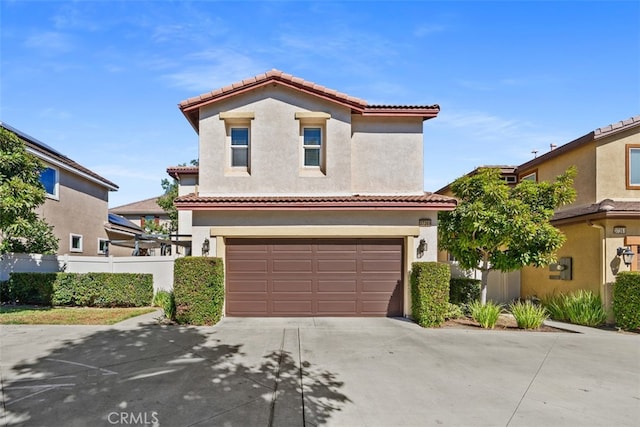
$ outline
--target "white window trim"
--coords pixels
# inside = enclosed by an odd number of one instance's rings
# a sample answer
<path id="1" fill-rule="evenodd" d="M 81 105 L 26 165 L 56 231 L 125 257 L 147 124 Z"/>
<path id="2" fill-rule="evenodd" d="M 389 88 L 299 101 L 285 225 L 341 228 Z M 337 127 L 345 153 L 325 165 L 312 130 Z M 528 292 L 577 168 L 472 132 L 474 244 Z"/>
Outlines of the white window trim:
<path id="1" fill-rule="evenodd" d="M 331 117 L 330 113 L 313 111 L 295 112 L 295 119 L 299 121 L 300 125 L 299 134 L 299 168 L 301 176 L 316 177 L 323 177 L 326 175 L 327 155 L 327 143 L 328 139 L 327 132 L 327 122 Z M 320 166 L 306 166 L 304 162 L 305 149 L 304 140 L 304 128 L 321 128 L 320 159 Z"/>
<path id="2" fill-rule="evenodd" d="M 640 189 L 640 182 L 636 183 L 632 182 L 632 173 L 633 169 L 632 157 L 631 153 L 634 151 L 640 151 L 640 145 L 636 144 L 626 144 L 625 148 L 626 154 L 625 164 L 626 180 L 626 190 L 635 190 Z"/>
<path id="3" fill-rule="evenodd" d="M 251 112 L 237 111 L 219 112 L 219 119 L 225 121 L 225 130 L 226 134 L 225 145 L 225 175 L 230 176 L 250 176 L 251 172 L 251 167 L 252 135 L 251 121 L 255 119 L 255 113 Z M 247 166 L 232 166 L 231 131 L 232 128 L 247 128 L 249 133 L 248 139 L 247 156 Z"/>
<path id="4" fill-rule="evenodd" d="M 59 200 L 59 189 L 60 173 L 58 168 L 48 164 L 45 164 L 45 168 L 53 170 L 55 173 L 55 178 L 54 193 L 52 194 L 45 191 L 46 195 L 46 199 L 47 198 L 55 200 Z"/>
<path id="5" fill-rule="evenodd" d="M 83 252 L 83 236 L 78 234 L 70 233 L 69 242 L 69 248 L 70 252 L 80 253 Z M 80 242 L 79 248 L 74 248 L 73 245 L 73 241 L 74 237 L 79 237 L 79 244 Z"/>
<path id="6" fill-rule="evenodd" d="M 324 170 L 324 161 L 325 157 L 324 153 L 325 141 L 325 134 L 324 127 L 320 125 L 303 125 L 301 128 L 301 144 L 302 148 L 301 153 L 301 167 L 306 169 L 319 170 L 317 169 Z M 304 145 L 304 129 L 320 129 L 320 145 Z M 319 150 L 319 165 L 305 165 L 305 156 L 306 150 Z"/>
<path id="7" fill-rule="evenodd" d="M 100 255 L 105 255 L 105 251 L 103 250 L 101 250 L 101 243 L 104 242 L 109 242 L 109 240 L 104 238 L 97 238 L 97 253 Z"/>
<path id="8" fill-rule="evenodd" d="M 251 130 L 250 126 L 246 125 L 229 125 L 228 150 L 228 156 L 227 161 L 228 167 L 235 171 L 245 171 L 248 173 L 250 172 L 251 160 Z M 247 135 L 248 142 L 246 146 L 237 146 L 232 145 L 232 133 L 233 129 L 247 129 L 248 137 Z M 247 153 L 247 166 L 233 166 L 233 153 L 234 149 L 246 149 Z"/>

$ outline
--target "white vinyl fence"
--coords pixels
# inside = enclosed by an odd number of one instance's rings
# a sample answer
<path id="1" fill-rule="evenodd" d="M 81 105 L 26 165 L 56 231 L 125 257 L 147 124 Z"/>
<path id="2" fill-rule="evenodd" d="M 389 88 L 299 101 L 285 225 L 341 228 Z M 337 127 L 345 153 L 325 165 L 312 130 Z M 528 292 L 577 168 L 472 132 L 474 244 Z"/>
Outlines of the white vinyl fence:
<path id="1" fill-rule="evenodd" d="M 0 256 L 0 281 L 7 280 L 11 272 L 58 272 L 81 273 L 97 272 L 118 273 L 149 273 L 153 275 L 154 292 L 161 290 L 173 290 L 173 272 L 175 256 L 116 257 L 111 256 L 107 257 L 93 257 L 61 255 L 18 254 L 5 254 Z"/>

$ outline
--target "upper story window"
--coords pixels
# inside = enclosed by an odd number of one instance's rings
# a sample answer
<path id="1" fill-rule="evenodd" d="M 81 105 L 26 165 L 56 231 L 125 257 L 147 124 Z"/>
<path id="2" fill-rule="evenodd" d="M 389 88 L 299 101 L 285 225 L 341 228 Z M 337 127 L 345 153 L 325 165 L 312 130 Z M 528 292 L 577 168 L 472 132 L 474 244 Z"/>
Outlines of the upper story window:
<path id="1" fill-rule="evenodd" d="M 530 181 L 537 182 L 537 171 L 535 171 L 521 176 L 519 180 L 522 182 L 523 181 Z"/>
<path id="2" fill-rule="evenodd" d="M 219 114 L 220 120 L 224 120 L 227 138 L 226 149 L 225 147 L 227 161 L 225 171 L 228 175 L 236 175 L 241 176 L 250 174 L 251 156 L 251 122 L 255 116 L 254 112 L 233 111 L 228 112 L 222 112 Z"/>
<path id="3" fill-rule="evenodd" d="M 306 167 L 320 167 L 322 158 L 322 129 L 319 127 L 303 127 L 303 165 Z"/>
<path id="4" fill-rule="evenodd" d="M 640 145 L 636 144 L 626 144 L 626 185 L 627 189 L 640 189 Z"/>
<path id="5" fill-rule="evenodd" d="M 51 167 L 47 167 L 40 173 L 40 181 L 43 185 L 46 191 L 46 195 L 50 198 L 58 199 L 59 197 L 58 191 L 59 187 L 59 173 L 57 169 Z"/>
<path id="6" fill-rule="evenodd" d="M 326 150 L 327 141 L 326 136 L 327 122 L 331 117 L 330 113 L 320 112 L 296 112 L 295 117 L 300 123 L 300 174 L 306 176 L 324 176 L 326 172 L 326 166 L 327 162 L 326 158 L 327 148 Z"/>
<path id="7" fill-rule="evenodd" d="M 249 127 L 232 127 L 230 130 L 230 141 L 231 167 L 240 167 L 249 168 L 249 156 L 250 136 Z"/>

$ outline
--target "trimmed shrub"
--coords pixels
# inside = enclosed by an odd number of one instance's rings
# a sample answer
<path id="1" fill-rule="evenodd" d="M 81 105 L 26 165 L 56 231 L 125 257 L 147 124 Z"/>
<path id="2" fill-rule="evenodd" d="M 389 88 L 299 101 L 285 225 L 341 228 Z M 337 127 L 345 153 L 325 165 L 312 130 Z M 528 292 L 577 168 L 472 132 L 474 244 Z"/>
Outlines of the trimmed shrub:
<path id="1" fill-rule="evenodd" d="M 444 322 L 448 307 L 450 270 L 450 266 L 445 263 L 429 262 L 415 262 L 412 264 L 411 277 L 412 315 L 417 324 L 423 327 L 435 327 L 439 326 Z"/>
<path id="2" fill-rule="evenodd" d="M 519 329 L 536 329 L 540 327 L 548 317 L 548 315 L 544 307 L 533 304 L 532 301 L 528 300 L 524 302 L 518 301 L 510 304 L 509 309 L 511 313 L 515 318 Z"/>
<path id="3" fill-rule="evenodd" d="M 617 324 L 620 328 L 628 330 L 640 329 L 640 272 L 620 272 L 617 276 L 613 291 L 613 309 Z"/>
<path id="4" fill-rule="evenodd" d="M 8 299 L 19 303 L 64 306 L 121 307 L 133 307 L 150 306 L 153 294 L 153 278 L 151 274 L 122 273 L 11 273 L 8 289 Z"/>
<path id="5" fill-rule="evenodd" d="M 168 291 L 161 290 L 157 292 L 154 296 L 153 302 L 153 306 L 159 307 L 163 309 L 165 317 L 169 319 L 174 319 L 176 310 L 175 305 L 175 301 L 173 293 Z"/>
<path id="6" fill-rule="evenodd" d="M 478 301 L 480 299 L 481 289 L 481 280 L 466 278 L 451 278 L 450 280 L 449 301 L 454 304 L 468 304 L 474 301 Z"/>
<path id="7" fill-rule="evenodd" d="M 186 257 L 176 259 L 174 266 L 174 296 L 176 308 L 175 319 L 178 323 L 198 325 L 214 325 L 221 319 L 224 300 L 224 271 L 222 259 L 210 257 Z"/>
<path id="8" fill-rule="evenodd" d="M 54 284 L 58 273 L 11 273 L 7 286 L 7 301 L 11 301 L 22 304 L 51 305 L 51 300 L 54 290 Z"/>
<path id="9" fill-rule="evenodd" d="M 500 315 L 503 311 L 502 305 L 494 303 L 492 300 L 483 305 L 480 301 L 472 301 L 468 306 L 472 318 L 479 323 L 482 328 L 493 329 Z"/>

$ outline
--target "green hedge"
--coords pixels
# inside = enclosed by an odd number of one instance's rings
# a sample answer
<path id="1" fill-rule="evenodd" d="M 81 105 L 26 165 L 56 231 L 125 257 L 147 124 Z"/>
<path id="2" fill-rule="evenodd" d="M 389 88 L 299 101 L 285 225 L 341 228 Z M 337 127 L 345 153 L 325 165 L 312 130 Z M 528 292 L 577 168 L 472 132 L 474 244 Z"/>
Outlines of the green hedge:
<path id="1" fill-rule="evenodd" d="M 640 272 L 621 272 L 617 275 L 613 290 L 613 309 L 617 325 L 623 329 L 629 330 L 640 329 Z"/>
<path id="2" fill-rule="evenodd" d="M 466 278 L 451 278 L 450 282 L 449 299 L 450 303 L 461 305 L 470 303 L 474 301 L 479 301 L 481 293 L 481 280 Z"/>
<path id="3" fill-rule="evenodd" d="M 6 292 L 1 293 L 6 296 L 7 300 L 25 304 L 33 304 L 63 306 L 120 307 L 133 307 L 150 306 L 153 295 L 153 278 L 151 274 L 117 273 L 11 273 L 7 286 Z"/>
<path id="4" fill-rule="evenodd" d="M 448 311 L 449 297 L 449 291 L 450 269 L 449 265 L 445 263 L 429 262 L 416 262 L 412 263 L 411 280 L 412 308 L 412 315 L 415 321 L 421 326 L 425 327 L 440 326 L 444 321 Z"/>
<path id="5" fill-rule="evenodd" d="M 217 323 L 222 316 L 222 311 L 224 300 L 224 271 L 222 259 L 210 257 L 185 257 L 176 259 L 174 267 L 174 297 L 176 309 L 175 319 L 178 323 L 200 325 L 212 325 Z"/>

